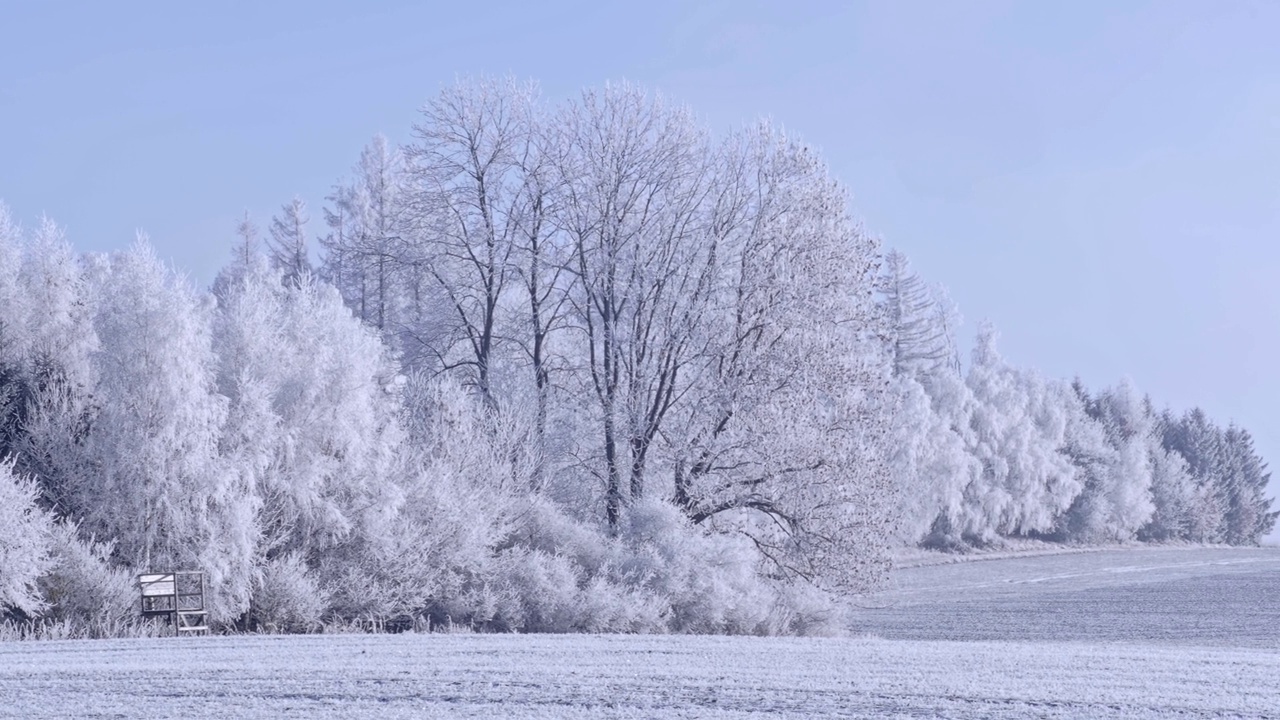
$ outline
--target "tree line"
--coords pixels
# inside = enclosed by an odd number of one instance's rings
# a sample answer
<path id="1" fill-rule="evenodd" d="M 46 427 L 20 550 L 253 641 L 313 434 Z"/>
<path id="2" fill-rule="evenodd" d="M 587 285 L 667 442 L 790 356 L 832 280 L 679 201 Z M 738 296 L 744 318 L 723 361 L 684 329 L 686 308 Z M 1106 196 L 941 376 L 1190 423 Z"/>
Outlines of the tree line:
<path id="1" fill-rule="evenodd" d="M 937 548 L 982 545 L 1013 537 L 1088 544 L 1133 541 L 1175 541 L 1255 545 L 1273 529 L 1278 515 L 1265 491 L 1270 477 L 1248 431 L 1232 423 L 1223 428 L 1197 407 L 1180 415 L 1158 408 L 1129 381 L 1095 392 L 1081 383 L 1047 379 L 1032 370 L 1012 367 L 999 355 L 995 327 L 985 323 L 979 330 L 968 371 L 962 370 L 955 344 L 956 311 L 944 292 L 923 282 L 900 251 L 887 252 L 881 277 L 898 408 L 892 468 L 903 498 L 899 539 Z"/>
<path id="2" fill-rule="evenodd" d="M 157 259 L 144 238 L 122 253 L 77 255 L 50 220 L 24 232 L 0 205 L 0 547 L 0 604 L 12 618 L 70 622 L 103 635 L 132 618 L 135 572 L 196 567 L 209 574 L 213 620 L 228 629 L 311 630 L 326 622 L 398 618 L 500 631 L 822 632 L 840 626 L 839 598 L 873 589 L 886 578 L 894 545 L 971 546 L 1022 536 L 1073 542 L 1144 540 L 1255 543 L 1276 521 L 1263 494 L 1268 475 L 1244 429 L 1214 425 L 1202 413 L 1160 414 L 1128 385 L 1097 394 L 1005 365 L 985 328 L 966 374 L 955 349 L 956 311 L 851 217 L 848 196 L 813 149 L 766 122 L 713 138 L 686 110 L 628 85 L 613 85 L 549 106 L 530 84 L 488 78 L 448 87 L 425 105 L 404 148 L 375 137 L 314 218 L 301 198 L 285 204 L 264 235 L 248 215 L 237 225 L 232 257 L 206 292 Z"/>

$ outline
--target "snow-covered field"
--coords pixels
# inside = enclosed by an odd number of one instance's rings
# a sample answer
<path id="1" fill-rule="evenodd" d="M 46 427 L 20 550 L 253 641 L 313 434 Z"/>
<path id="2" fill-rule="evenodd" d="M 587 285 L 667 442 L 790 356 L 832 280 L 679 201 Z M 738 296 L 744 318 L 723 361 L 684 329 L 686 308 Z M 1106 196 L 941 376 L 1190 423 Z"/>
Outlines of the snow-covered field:
<path id="1" fill-rule="evenodd" d="M 901 570 L 895 587 L 855 614 L 855 631 L 873 635 L 840 639 L 691 637 L 394 635 L 369 636 L 235 637 L 0 644 L 0 717 L 694 717 L 811 716 L 926 717 L 1280 717 L 1280 550 L 1143 549 L 928 565 Z"/>
<path id="2" fill-rule="evenodd" d="M 854 617 L 853 631 L 889 639 L 1124 642 L 1280 649 L 1280 548 L 1193 548 L 1153 547 L 975 560 L 942 564 L 924 564 L 953 558 L 916 559 L 915 567 L 902 567 L 893 574 L 893 589 L 864 601 Z"/>

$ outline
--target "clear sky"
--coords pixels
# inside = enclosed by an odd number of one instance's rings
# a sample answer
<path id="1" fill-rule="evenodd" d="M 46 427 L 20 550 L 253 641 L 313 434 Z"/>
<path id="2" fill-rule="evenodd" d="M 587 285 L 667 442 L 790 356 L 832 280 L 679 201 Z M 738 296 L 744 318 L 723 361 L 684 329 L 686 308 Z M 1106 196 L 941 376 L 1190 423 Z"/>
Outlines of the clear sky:
<path id="1" fill-rule="evenodd" d="M 1280 5 L 1272 0 L 828 2 L 730 0 L 707 2 L 274 3 L 9 2 L 0 11 L 0 195 L 27 226 L 45 213 L 65 225 L 81 250 L 126 248 L 138 228 L 147 229 L 157 250 L 204 285 L 227 257 L 236 218 L 247 208 L 262 224 L 296 193 L 315 209 L 375 132 L 403 142 L 422 102 L 460 75 L 509 73 L 538 80 L 549 101 L 610 80 L 631 79 L 689 105 L 715 130 L 768 115 L 816 145 L 849 188 L 868 229 L 909 254 L 925 278 L 946 284 L 970 323 L 989 317 L 1002 330 L 1002 351 L 1012 362 L 1100 387 L 1127 375 L 1143 390 L 1178 410 L 1199 404 L 1220 421 L 1235 419 L 1254 433 L 1262 453 L 1280 469 L 1280 375 Z"/>

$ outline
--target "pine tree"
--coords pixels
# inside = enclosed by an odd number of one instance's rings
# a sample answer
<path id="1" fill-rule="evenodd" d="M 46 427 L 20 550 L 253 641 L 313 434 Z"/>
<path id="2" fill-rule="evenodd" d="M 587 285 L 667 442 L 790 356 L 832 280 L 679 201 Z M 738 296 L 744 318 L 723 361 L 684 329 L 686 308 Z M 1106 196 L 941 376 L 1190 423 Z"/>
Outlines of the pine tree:
<path id="1" fill-rule="evenodd" d="M 1278 513 L 1271 511 L 1272 501 L 1266 496 L 1265 489 L 1270 477 L 1265 464 L 1255 451 L 1252 437 L 1248 431 L 1232 423 L 1222 435 L 1225 460 L 1222 475 L 1226 505 L 1224 518 L 1226 541 L 1234 545 L 1256 545 L 1274 526 Z"/>
<path id="2" fill-rule="evenodd" d="M 1225 490 L 1226 481 L 1223 476 L 1226 464 L 1222 430 L 1210 420 L 1202 409 L 1194 408 L 1177 418 L 1167 412 L 1161 424 L 1165 449 L 1178 454 L 1185 462 L 1195 485 L 1194 499 L 1191 505 L 1189 516 L 1188 539 L 1198 542 L 1225 542 L 1228 537 L 1226 515 L 1228 502 Z"/>

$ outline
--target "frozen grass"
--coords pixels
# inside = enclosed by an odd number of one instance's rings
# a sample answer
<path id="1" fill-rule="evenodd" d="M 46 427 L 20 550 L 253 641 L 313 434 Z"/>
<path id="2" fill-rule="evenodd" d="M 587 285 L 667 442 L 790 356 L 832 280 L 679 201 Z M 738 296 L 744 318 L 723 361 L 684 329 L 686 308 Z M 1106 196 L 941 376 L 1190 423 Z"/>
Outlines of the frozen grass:
<path id="1" fill-rule="evenodd" d="M 544 717 L 548 718 L 643 717 L 1062 717 L 1066 718 L 1275 717 L 1280 713 L 1280 653 L 1263 628 L 1280 624 L 1280 550 L 1172 549 L 1060 555 L 929 566 L 900 573 L 898 586 L 856 614 L 860 627 L 879 636 L 832 639 L 621 636 L 376 635 L 274 636 L 0 643 L 0 717 Z M 1177 598 L 1153 626 L 1181 628 L 1169 638 L 1151 639 L 1134 619 L 1156 598 Z M 1000 640 L 939 641 L 947 635 L 978 636 L 1001 627 Z M 1061 642 L 1100 617 L 1098 637 Z M 1218 615 L 1234 621 L 1211 626 L 1203 638 L 1191 631 Z M 1241 619 L 1243 605 L 1254 604 L 1255 617 Z M 1249 603 L 1230 604 L 1242 592 Z"/>

